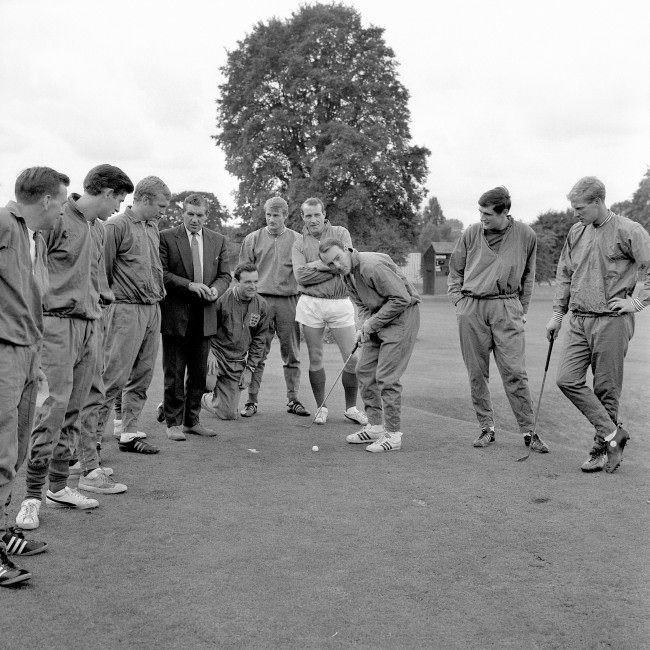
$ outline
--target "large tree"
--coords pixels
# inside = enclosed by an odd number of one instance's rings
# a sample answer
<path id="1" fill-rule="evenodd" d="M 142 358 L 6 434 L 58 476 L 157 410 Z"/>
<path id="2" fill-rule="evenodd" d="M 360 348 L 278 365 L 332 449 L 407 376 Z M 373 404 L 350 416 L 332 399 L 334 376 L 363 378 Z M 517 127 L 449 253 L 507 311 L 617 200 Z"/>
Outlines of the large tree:
<path id="1" fill-rule="evenodd" d="M 642 224 L 650 233 L 650 167 L 646 172 L 631 200 L 628 200 L 618 203 L 611 205 L 612 210 Z"/>
<path id="2" fill-rule="evenodd" d="M 215 230 L 222 230 L 223 226 L 231 218 L 228 209 L 224 207 L 213 193 L 201 191 L 195 191 L 187 190 L 172 195 L 166 215 L 160 222 L 159 227 L 161 229 L 178 225 L 182 223 L 182 211 L 183 202 L 190 194 L 197 194 L 203 197 L 206 201 L 208 205 L 206 227 Z"/>
<path id="3" fill-rule="evenodd" d="M 536 281 L 549 281 L 555 278 L 557 263 L 567 235 L 571 227 L 577 220 L 572 210 L 562 211 L 555 211 L 551 210 L 540 214 L 531 226 L 537 235 L 537 252 Z"/>
<path id="4" fill-rule="evenodd" d="M 227 169 L 239 179 L 236 214 L 250 230 L 263 224 L 261 206 L 270 195 L 282 194 L 291 205 L 290 225 L 299 225 L 299 204 L 310 195 L 322 198 L 332 222 L 348 226 L 356 246 L 382 249 L 401 259 L 415 240 L 418 208 L 424 193 L 423 185 L 427 172 L 427 149 L 410 144 L 408 93 L 398 78 L 396 57 L 383 38 L 383 29 L 374 26 L 362 27 L 360 15 L 353 9 L 336 3 L 300 7 L 288 20 L 271 19 L 268 23 L 258 23 L 228 56 L 226 65 L 221 69 L 225 80 L 219 89 L 216 142 L 225 150 Z"/>
<path id="5" fill-rule="evenodd" d="M 457 219 L 446 219 L 438 199 L 433 195 L 425 206 L 420 217 L 418 241 L 418 250 L 422 253 L 426 251 L 430 244 L 435 241 L 442 241 L 455 242 L 460 236 L 463 229 L 463 223 Z"/>

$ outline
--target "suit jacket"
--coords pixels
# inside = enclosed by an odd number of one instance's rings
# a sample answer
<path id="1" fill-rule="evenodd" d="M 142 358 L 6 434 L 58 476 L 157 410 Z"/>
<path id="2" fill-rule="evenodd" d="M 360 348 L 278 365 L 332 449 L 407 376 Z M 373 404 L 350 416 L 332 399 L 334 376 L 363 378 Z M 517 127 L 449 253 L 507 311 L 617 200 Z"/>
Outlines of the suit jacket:
<path id="1" fill-rule="evenodd" d="M 191 314 L 203 315 L 203 335 L 207 337 L 217 333 L 217 319 L 215 303 L 206 303 L 188 288 L 194 277 L 192 256 L 188 237 L 184 225 L 164 230 L 160 234 L 160 257 L 163 269 L 163 279 L 167 294 L 161 304 L 161 333 L 178 337 L 186 335 Z M 230 284 L 231 274 L 228 268 L 226 238 L 215 231 L 203 228 L 203 283 L 212 288 L 216 288 L 220 296 L 225 293 Z"/>

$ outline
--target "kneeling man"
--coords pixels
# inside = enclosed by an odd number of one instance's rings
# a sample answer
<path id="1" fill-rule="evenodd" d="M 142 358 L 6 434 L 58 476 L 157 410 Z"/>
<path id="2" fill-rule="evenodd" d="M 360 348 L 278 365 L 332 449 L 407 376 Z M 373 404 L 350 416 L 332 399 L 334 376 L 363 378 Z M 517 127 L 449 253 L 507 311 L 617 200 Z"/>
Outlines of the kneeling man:
<path id="1" fill-rule="evenodd" d="M 362 325 L 356 340 L 363 344 L 356 371 L 368 423 L 363 429 L 346 437 L 347 442 L 355 444 L 370 443 L 365 450 L 372 452 L 384 452 L 401 449 L 401 378 L 410 360 L 420 323 L 419 303 L 420 297 L 389 256 L 385 254 L 372 252 L 360 252 L 346 246 L 344 242 L 332 238 L 321 241 L 319 248 L 319 257 L 332 271 L 342 276 L 351 298 L 357 306 Z"/>
<path id="2" fill-rule="evenodd" d="M 211 378 L 215 383 L 213 391 L 204 394 L 201 400 L 202 408 L 214 416 L 224 420 L 237 420 L 240 392 L 249 387 L 254 372 L 264 355 L 269 321 L 267 302 L 257 294 L 258 272 L 255 265 L 251 263 L 243 263 L 234 270 L 235 285 L 216 300 L 217 333 L 212 339 L 210 353 L 208 359 L 208 386 Z"/>

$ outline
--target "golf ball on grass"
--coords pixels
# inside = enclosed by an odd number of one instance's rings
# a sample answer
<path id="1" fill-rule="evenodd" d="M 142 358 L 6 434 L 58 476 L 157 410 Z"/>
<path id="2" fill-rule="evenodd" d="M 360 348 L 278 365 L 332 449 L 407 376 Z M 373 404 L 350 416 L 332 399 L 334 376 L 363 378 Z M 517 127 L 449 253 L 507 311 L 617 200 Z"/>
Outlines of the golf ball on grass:
<path id="1" fill-rule="evenodd" d="M 315 445 L 311 447 L 313 452 L 317 452 L 319 451 L 319 447 Z"/>

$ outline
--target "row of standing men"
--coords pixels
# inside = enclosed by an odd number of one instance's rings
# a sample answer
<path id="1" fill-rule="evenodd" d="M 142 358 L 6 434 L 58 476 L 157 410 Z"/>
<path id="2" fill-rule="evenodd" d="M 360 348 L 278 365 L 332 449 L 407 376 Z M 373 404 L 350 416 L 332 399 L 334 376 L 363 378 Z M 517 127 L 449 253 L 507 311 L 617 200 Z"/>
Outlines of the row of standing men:
<path id="1" fill-rule="evenodd" d="M 45 542 L 25 539 L 23 531 L 38 528 L 44 488 L 47 505 L 62 508 L 96 508 L 99 502 L 82 493 L 118 494 L 128 490 L 100 460 L 102 438 L 111 409 L 117 407 L 114 428 L 120 451 L 142 454 L 159 453 L 137 426 L 152 377 L 162 331 L 165 387 L 160 419 L 166 421 L 168 439 L 181 441 L 189 434 L 208 436 L 216 434 L 198 420 L 201 408 L 222 419 L 235 418 L 240 390 L 249 388 L 242 416 L 255 416 L 265 359 L 275 332 L 279 335 L 287 385 L 288 413 L 310 416 L 299 400 L 299 322 L 303 325 L 310 358 L 309 377 L 317 408 L 315 421 L 324 425 L 329 414 L 323 404 L 325 381 L 322 359 L 323 328 L 330 326 L 347 364 L 343 375 L 347 419 L 365 426 L 347 441 L 366 444 L 373 453 L 401 448 L 399 379 L 409 360 L 419 325 L 418 295 L 387 254 L 354 252 L 347 229 L 329 224 L 321 200 L 309 198 L 302 207 L 305 229 L 302 235 L 285 227 L 289 206 L 277 196 L 265 204 L 267 226 L 245 238 L 233 288 L 226 260 L 227 250 L 224 236 L 203 227 L 207 206 L 199 194 L 188 197 L 183 206 L 183 225 L 159 233 L 157 224 L 169 205 L 171 193 L 163 181 L 151 175 L 135 185 L 120 168 L 100 164 L 85 176 L 82 195 L 68 193 L 69 177 L 48 167 L 27 168 L 16 181 L 16 199 L 0 211 L 0 287 L 7 302 L 0 317 L 0 383 L 0 504 L 0 586 L 29 581 L 31 573 L 15 565 L 7 555 L 37 555 L 48 548 Z M 26 494 L 12 527 L 7 516 L 15 475 L 27 456 Z M 319 246 L 328 241 L 347 256 L 347 273 L 319 259 Z M 364 324 L 357 334 L 349 293 L 355 301 Z M 357 378 L 361 378 L 365 413 L 357 408 Z M 114 216 L 129 193 L 133 192 L 133 205 Z M 352 355 L 356 340 L 364 343 L 361 362 Z M 204 394 L 208 369 L 214 384 L 212 393 Z M 68 477 L 79 472 L 78 489 L 68 485 Z M 36 413 L 38 392 L 47 395 Z"/>

